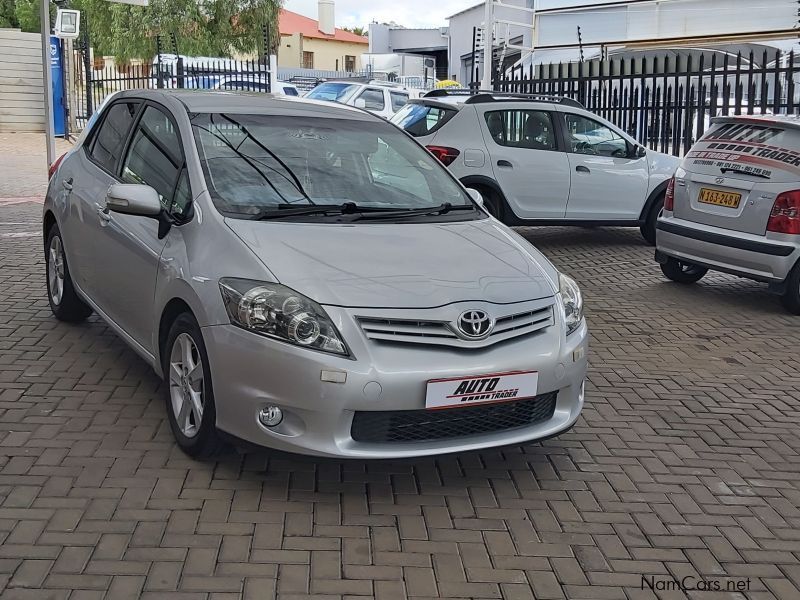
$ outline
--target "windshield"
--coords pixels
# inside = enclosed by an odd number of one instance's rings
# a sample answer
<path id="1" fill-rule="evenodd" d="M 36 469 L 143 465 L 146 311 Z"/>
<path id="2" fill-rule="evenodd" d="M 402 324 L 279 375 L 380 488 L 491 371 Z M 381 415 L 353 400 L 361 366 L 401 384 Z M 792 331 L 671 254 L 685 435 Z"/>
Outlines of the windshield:
<path id="1" fill-rule="evenodd" d="M 202 166 L 214 204 L 226 217 L 251 218 L 270 210 L 318 205 L 341 205 L 350 202 L 350 212 L 366 209 L 404 210 L 429 208 L 447 204 L 453 207 L 473 207 L 473 202 L 441 164 L 394 126 L 382 121 L 287 116 L 206 113 L 192 115 L 193 130 Z M 482 218 L 479 210 L 453 211 L 445 220 Z"/>
<path id="2" fill-rule="evenodd" d="M 457 113 L 457 110 L 417 103 L 408 103 L 398 112 L 390 120 L 414 137 L 421 137 L 432 133 L 438 129 Z"/>
<path id="3" fill-rule="evenodd" d="M 345 102 L 350 95 L 358 88 L 358 85 L 345 83 L 324 83 L 316 87 L 305 96 L 312 99 L 341 102 Z"/>

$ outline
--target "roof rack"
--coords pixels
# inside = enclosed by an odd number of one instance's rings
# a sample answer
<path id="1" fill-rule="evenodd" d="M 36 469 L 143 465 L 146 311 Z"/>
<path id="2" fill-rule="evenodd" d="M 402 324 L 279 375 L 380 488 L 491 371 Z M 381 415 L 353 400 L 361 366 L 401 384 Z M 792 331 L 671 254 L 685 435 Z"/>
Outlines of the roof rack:
<path id="1" fill-rule="evenodd" d="M 423 96 L 425 98 L 438 98 L 452 96 L 456 97 L 461 96 L 467 97 L 464 104 L 473 104 L 504 101 L 510 100 L 527 100 L 551 102 L 584 109 L 584 106 L 576 100 L 565 97 L 552 95 L 515 93 L 489 90 L 480 90 L 474 91 L 464 88 L 443 88 L 430 91 Z"/>

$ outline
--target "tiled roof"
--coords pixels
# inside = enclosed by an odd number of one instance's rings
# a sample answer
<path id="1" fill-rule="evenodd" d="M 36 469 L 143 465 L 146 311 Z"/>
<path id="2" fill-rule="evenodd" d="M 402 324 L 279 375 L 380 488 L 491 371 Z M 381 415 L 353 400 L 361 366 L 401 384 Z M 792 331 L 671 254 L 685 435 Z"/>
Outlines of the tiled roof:
<path id="1" fill-rule="evenodd" d="M 284 9 L 281 9 L 279 17 L 279 30 L 281 35 L 290 35 L 300 32 L 305 38 L 312 38 L 325 39 L 344 42 L 359 43 L 367 45 L 369 42 L 367 37 L 357 35 L 347 31 L 337 28 L 334 35 L 327 35 L 319 31 L 318 21 Z"/>

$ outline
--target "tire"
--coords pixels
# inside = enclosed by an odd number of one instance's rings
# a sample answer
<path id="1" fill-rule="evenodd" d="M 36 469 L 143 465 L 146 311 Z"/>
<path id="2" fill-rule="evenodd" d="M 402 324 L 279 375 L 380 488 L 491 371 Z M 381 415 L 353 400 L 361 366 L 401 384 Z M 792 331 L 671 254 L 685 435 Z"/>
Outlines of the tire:
<path id="1" fill-rule="evenodd" d="M 644 223 L 640 228 L 641 234 L 647 243 L 652 246 L 655 246 L 656 242 L 656 227 L 659 214 L 660 214 L 664 204 L 664 196 L 663 194 L 658 198 L 656 199 L 648 212 Z"/>
<path id="2" fill-rule="evenodd" d="M 789 312 L 796 315 L 800 315 L 800 261 L 793 269 L 786 281 L 786 289 L 781 299 L 784 306 Z"/>
<path id="3" fill-rule="evenodd" d="M 694 264 L 682 262 L 672 257 L 668 257 L 667 262 L 660 265 L 663 273 L 666 277 L 672 281 L 685 284 L 689 284 L 697 282 L 707 273 L 708 269 Z"/>
<path id="4" fill-rule="evenodd" d="M 166 386 L 166 408 L 173 435 L 180 448 L 189 456 L 200 459 L 209 458 L 219 453 L 224 446 L 217 432 L 215 406 L 209 361 L 199 325 L 191 313 L 182 313 L 173 322 L 162 350 L 162 365 Z"/>
<path id="5" fill-rule="evenodd" d="M 46 241 L 45 248 L 46 277 L 48 298 L 51 310 L 56 318 L 62 321 L 76 323 L 85 320 L 92 312 L 92 308 L 80 298 L 75 290 L 67 262 L 62 238 L 57 224 L 53 224 Z"/>
<path id="6" fill-rule="evenodd" d="M 478 190 L 484 198 L 484 207 L 490 214 L 492 216 L 502 222 L 504 222 L 505 211 L 503 201 L 499 194 L 492 189 L 484 186 L 471 186 Z"/>

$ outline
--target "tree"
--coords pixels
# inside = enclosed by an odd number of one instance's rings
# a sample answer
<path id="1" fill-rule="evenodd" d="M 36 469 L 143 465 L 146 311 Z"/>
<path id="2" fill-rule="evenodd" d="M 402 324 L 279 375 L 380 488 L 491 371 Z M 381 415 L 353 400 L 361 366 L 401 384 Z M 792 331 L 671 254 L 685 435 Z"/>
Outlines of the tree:
<path id="1" fill-rule="evenodd" d="M 16 15 L 16 5 L 15 0 L 0 0 L 0 28 L 17 28 L 19 25 Z"/>
<path id="2" fill-rule="evenodd" d="M 263 27 L 268 26 L 271 51 L 276 52 L 279 45 L 278 16 L 283 0 L 150 0 L 148 7 L 110 2 L 106 0 L 71 0 L 70 7 L 82 11 L 82 27 L 88 27 L 90 42 L 96 56 L 114 55 L 119 62 L 134 58 L 149 60 L 156 54 L 156 39 L 159 34 L 165 42 L 175 36 L 180 54 L 208 56 L 229 56 L 234 52 L 263 55 L 264 51 Z M 16 16 L 22 29 L 39 32 L 38 0 L 16 0 Z"/>
<path id="3" fill-rule="evenodd" d="M 345 27 L 341 29 L 348 31 L 356 35 L 363 36 L 368 36 L 368 28 L 359 26 L 355 26 L 351 27 Z"/>

